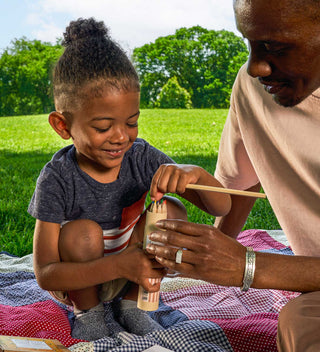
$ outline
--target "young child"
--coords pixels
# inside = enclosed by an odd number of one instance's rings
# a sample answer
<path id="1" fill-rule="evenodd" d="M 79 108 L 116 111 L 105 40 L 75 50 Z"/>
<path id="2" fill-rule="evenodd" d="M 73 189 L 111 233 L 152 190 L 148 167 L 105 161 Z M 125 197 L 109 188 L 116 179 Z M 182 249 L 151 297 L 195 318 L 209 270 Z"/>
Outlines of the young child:
<path id="1" fill-rule="evenodd" d="M 230 210 L 230 197 L 224 194 L 204 192 L 200 193 L 185 189 L 186 183 L 202 183 L 217 186 L 222 186 L 202 168 L 190 165 L 176 165 L 170 158 L 141 139 L 137 139 L 139 111 L 139 81 L 136 71 L 122 49 L 109 37 L 107 27 L 91 18 L 74 21 L 67 27 L 63 43 L 65 49 L 54 70 L 53 84 L 56 110 L 49 115 L 49 124 L 64 139 L 72 139 L 73 144 L 58 151 L 41 172 L 28 211 L 36 220 L 34 236 L 34 270 L 39 285 L 61 302 L 73 306 L 75 315 L 72 333 L 73 338 L 93 340 L 106 336 L 110 336 L 122 330 L 141 335 L 162 327 L 150 318 L 148 314 L 136 307 L 138 284 L 151 292 L 159 290 L 160 284 L 151 285 L 148 278 L 162 278 L 167 271 L 142 250 L 139 244 L 143 239 L 145 199 L 155 173 L 162 164 L 172 164 L 156 174 L 159 191 L 153 191 L 153 198 L 158 198 L 168 192 L 178 193 L 204 210 L 214 215 L 222 215 Z M 180 202 L 168 199 L 168 217 L 186 219 L 186 211 Z"/>

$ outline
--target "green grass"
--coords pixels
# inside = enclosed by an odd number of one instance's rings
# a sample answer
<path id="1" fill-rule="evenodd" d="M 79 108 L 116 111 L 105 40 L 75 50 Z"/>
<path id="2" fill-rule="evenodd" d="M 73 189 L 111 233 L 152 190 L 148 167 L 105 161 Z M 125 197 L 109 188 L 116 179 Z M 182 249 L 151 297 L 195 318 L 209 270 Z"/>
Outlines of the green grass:
<path id="1" fill-rule="evenodd" d="M 32 243 L 34 224 L 35 220 L 27 213 L 27 208 L 34 189 L 37 177 L 44 164 L 51 159 L 53 153 L 71 142 L 62 140 L 52 129 L 47 121 L 47 115 L 33 116 L 5 117 L 0 118 L 0 250 L 21 256 L 32 252 Z M 228 110 L 168 110 L 142 110 L 139 122 L 139 136 L 145 139 L 153 145 L 173 158 L 176 162 L 200 165 L 210 172 L 214 173 L 221 133 Z M 267 200 L 258 199 L 248 219 L 245 228 L 253 228 L 276 229 L 280 227 Z M 200 223 L 213 224 L 214 218 L 196 208 L 184 200 L 188 212 L 190 221 Z"/>

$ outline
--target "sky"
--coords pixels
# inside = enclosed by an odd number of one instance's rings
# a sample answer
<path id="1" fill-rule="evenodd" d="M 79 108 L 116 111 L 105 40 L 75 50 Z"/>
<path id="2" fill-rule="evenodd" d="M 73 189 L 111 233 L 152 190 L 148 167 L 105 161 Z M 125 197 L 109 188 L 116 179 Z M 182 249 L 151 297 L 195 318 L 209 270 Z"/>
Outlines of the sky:
<path id="1" fill-rule="evenodd" d="M 36 39 L 46 42 L 56 43 L 57 38 L 62 38 L 64 30 L 70 21 L 81 17 L 85 18 L 93 17 L 109 26 L 111 36 L 127 51 L 131 51 L 135 48 L 154 41 L 159 37 L 174 34 L 175 30 L 182 27 L 188 27 L 199 25 L 208 29 L 219 30 L 223 29 L 231 31 L 240 36 L 236 28 L 232 6 L 233 0 L 0 0 L 0 51 L 9 46 L 11 41 L 24 36 L 30 40 Z"/>

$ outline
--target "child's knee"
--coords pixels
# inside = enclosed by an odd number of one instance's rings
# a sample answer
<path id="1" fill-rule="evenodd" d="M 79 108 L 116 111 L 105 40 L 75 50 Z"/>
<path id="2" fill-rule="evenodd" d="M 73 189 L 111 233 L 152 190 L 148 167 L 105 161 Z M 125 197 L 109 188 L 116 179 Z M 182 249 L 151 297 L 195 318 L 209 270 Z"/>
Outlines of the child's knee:
<path id="1" fill-rule="evenodd" d="M 188 220 L 187 211 L 183 203 L 177 198 L 169 196 L 165 195 L 162 199 L 166 200 L 167 208 L 167 218 L 170 219 L 175 219 Z"/>
<path id="2" fill-rule="evenodd" d="M 86 219 L 81 219 L 77 220 L 71 221 L 61 227 L 59 239 L 59 251 L 62 261 L 75 261 L 80 262 L 95 259 L 103 256 L 104 245 L 102 228 L 94 221 Z"/>
<path id="3" fill-rule="evenodd" d="M 163 200 L 166 200 L 167 208 L 167 218 L 170 219 L 175 219 L 188 220 L 187 211 L 183 203 L 178 199 L 174 197 L 168 196 L 167 195 L 163 197 Z M 135 226 L 130 240 L 130 244 L 133 244 L 139 242 L 143 242 L 144 237 L 144 233 L 146 218 L 146 212 L 144 212 L 141 216 L 138 222 Z M 150 205 L 148 208 L 149 209 Z"/>

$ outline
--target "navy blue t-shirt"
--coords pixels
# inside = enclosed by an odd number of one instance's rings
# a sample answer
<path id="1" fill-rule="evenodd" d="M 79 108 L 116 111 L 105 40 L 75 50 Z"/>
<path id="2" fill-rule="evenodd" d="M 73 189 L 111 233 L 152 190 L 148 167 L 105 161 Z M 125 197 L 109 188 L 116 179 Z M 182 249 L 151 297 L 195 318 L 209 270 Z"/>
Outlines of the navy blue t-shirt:
<path id="1" fill-rule="evenodd" d="M 101 183 L 95 180 L 79 168 L 75 154 L 75 148 L 72 144 L 62 149 L 55 154 L 50 162 L 45 165 L 38 178 L 36 188 L 28 208 L 28 212 L 37 219 L 48 222 L 59 223 L 79 219 L 90 219 L 97 222 L 104 230 L 120 227 L 124 208 L 128 209 L 137 202 L 144 205 L 145 197 L 150 188 L 152 177 L 161 164 L 168 163 L 175 163 L 172 159 L 143 140 L 138 138 L 130 149 L 125 155 L 122 163 L 118 179 L 111 183 Z"/>

